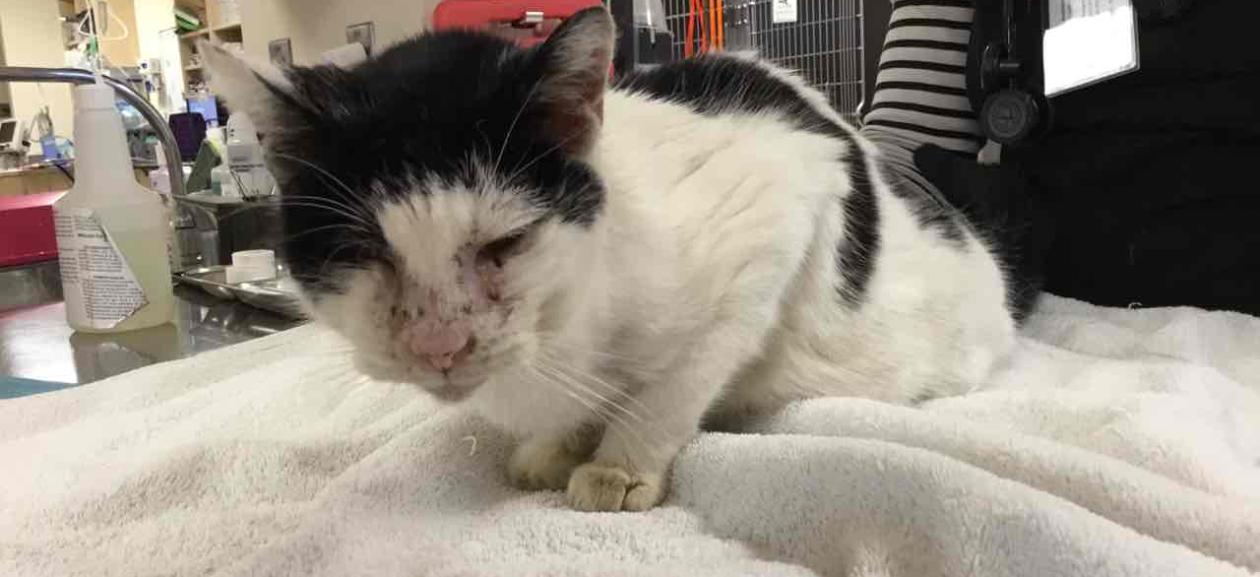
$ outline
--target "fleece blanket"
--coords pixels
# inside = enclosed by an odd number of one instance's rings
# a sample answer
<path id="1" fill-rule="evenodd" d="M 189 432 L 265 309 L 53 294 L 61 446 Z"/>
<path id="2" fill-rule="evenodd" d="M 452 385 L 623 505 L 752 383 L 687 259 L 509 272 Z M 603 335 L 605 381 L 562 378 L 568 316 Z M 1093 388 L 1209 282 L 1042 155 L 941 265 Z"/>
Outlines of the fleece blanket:
<path id="1" fill-rule="evenodd" d="M 824 399 L 801 403 L 732 432 L 702 434 L 678 457 L 667 502 L 649 513 L 596 514 L 567 511 L 558 492 L 525 493 L 509 487 L 502 469 L 512 441 L 471 415 L 440 407 L 408 387 L 364 380 L 349 369 L 346 344 L 318 327 L 306 327 L 175 363 L 162 364 L 80 388 L 0 402 L 0 575 L 299 575 L 1024 576 L 1240 576 L 1260 573 L 1260 318 L 1191 309 L 1115 310 L 1048 296 L 1022 333 L 1018 352 L 986 383 L 969 394 L 906 408 L 857 399 Z"/>

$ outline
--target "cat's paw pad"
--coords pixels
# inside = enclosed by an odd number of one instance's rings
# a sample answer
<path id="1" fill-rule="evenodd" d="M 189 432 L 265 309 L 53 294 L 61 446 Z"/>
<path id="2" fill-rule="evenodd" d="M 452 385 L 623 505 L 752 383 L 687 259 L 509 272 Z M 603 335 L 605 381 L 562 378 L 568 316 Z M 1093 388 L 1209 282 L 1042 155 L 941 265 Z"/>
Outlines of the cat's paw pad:
<path id="1" fill-rule="evenodd" d="M 516 449 L 510 461 L 508 469 L 510 479 L 515 486 L 528 490 L 565 490 L 569 483 L 571 473 L 581 464 L 582 458 L 570 451 L 561 443 L 527 442 Z"/>
<path id="2" fill-rule="evenodd" d="M 583 511 L 644 511 L 653 507 L 661 501 L 664 495 L 661 476 L 657 475 L 632 475 L 620 466 L 597 463 L 587 463 L 574 470 L 569 480 L 567 494 L 570 505 L 575 509 Z"/>

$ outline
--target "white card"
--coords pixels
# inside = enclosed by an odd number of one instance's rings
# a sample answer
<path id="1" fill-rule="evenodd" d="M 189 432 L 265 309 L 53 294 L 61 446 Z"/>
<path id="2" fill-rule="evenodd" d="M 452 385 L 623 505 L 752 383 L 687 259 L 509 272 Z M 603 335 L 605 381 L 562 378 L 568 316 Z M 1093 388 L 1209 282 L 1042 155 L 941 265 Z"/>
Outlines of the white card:
<path id="1" fill-rule="evenodd" d="M 1043 59 L 1046 96 L 1053 96 L 1137 70 L 1139 66 L 1136 17 L 1131 0 L 1048 0 L 1048 26 L 1043 37 Z"/>
<path id="2" fill-rule="evenodd" d="M 797 0 L 772 0 L 772 23 L 792 23 L 797 22 L 798 4 Z"/>

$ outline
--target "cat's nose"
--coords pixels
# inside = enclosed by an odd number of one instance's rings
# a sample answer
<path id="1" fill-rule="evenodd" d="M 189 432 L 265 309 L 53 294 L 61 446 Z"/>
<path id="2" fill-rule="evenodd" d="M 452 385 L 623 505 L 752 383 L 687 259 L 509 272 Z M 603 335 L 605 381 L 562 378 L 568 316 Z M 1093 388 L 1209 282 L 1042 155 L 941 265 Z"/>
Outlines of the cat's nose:
<path id="1" fill-rule="evenodd" d="M 402 335 L 409 350 L 435 371 L 447 372 L 469 356 L 475 344 L 470 320 L 464 319 L 449 321 L 428 319 L 413 322 L 405 328 Z"/>

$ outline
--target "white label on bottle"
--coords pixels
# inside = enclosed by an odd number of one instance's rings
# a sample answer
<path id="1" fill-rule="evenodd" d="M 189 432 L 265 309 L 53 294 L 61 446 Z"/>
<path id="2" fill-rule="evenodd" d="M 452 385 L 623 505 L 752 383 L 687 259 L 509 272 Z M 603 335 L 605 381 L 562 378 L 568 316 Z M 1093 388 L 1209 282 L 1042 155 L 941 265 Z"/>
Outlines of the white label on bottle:
<path id="1" fill-rule="evenodd" d="M 772 23 L 793 23 L 798 21 L 798 4 L 797 0 L 772 0 Z"/>
<path id="2" fill-rule="evenodd" d="M 60 270 L 68 317 L 84 320 L 89 327 L 109 330 L 149 303 L 142 288 L 128 264 L 92 209 L 71 208 L 55 210 L 55 230 L 59 254 Z"/>
<path id="3" fill-rule="evenodd" d="M 1049 23 L 1043 37 L 1043 55 L 1045 90 L 1046 96 L 1053 96 L 1137 70 L 1139 66 L 1136 17 L 1130 0 L 1049 0 L 1048 5 Z"/>

